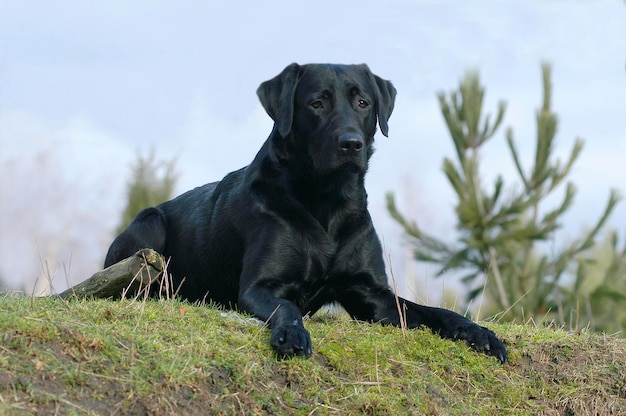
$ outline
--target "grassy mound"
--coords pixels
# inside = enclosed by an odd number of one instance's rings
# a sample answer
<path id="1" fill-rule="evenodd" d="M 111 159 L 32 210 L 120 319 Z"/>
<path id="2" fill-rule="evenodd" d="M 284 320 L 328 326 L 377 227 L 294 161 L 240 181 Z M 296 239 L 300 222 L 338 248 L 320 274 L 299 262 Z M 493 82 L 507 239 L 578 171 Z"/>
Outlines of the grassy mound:
<path id="1" fill-rule="evenodd" d="M 312 359 L 277 360 L 269 346 L 269 331 L 243 315 L 177 301 L 117 301 L 0 297 L 0 325 L 3 334 L 0 344 L 0 414 L 175 414 L 358 414 L 533 415 L 626 414 L 626 341 L 613 337 L 515 325 L 488 324 L 508 344 L 510 363 L 502 366 L 493 358 L 470 351 L 463 343 L 447 341 L 424 330 L 402 331 L 396 328 L 360 323 L 328 315 L 306 321 L 315 347 Z"/>

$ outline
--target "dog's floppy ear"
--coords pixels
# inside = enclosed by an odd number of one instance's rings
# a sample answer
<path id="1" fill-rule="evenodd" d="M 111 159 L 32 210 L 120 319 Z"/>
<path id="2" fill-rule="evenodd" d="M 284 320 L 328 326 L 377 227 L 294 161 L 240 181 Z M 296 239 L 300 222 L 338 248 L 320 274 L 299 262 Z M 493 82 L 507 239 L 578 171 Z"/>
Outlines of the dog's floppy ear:
<path id="1" fill-rule="evenodd" d="M 375 94 L 376 102 L 376 111 L 380 128 L 383 135 L 387 137 L 388 135 L 388 120 L 393 110 L 396 96 L 396 90 L 390 81 L 385 80 L 373 74 L 367 65 L 363 64 L 362 66 L 368 75 L 371 84 Z"/>
<path id="2" fill-rule="evenodd" d="M 283 70 L 280 74 L 273 78 L 262 83 L 256 91 L 261 103 L 268 114 L 274 121 L 279 134 L 285 138 L 290 132 L 293 119 L 295 91 L 300 72 L 300 65 L 293 63 Z"/>

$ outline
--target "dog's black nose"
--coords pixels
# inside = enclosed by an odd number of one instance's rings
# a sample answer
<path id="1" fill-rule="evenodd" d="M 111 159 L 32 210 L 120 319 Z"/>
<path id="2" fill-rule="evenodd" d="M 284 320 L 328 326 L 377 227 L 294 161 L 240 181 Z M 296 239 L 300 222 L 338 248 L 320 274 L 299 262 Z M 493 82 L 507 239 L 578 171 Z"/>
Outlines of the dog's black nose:
<path id="1" fill-rule="evenodd" d="M 354 132 L 346 132 L 339 135 L 339 148 L 340 152 L 347 154 L 358 153 L 363 149 L 364 145 L 364 139 L 362 135 L 358 133 Z"/>

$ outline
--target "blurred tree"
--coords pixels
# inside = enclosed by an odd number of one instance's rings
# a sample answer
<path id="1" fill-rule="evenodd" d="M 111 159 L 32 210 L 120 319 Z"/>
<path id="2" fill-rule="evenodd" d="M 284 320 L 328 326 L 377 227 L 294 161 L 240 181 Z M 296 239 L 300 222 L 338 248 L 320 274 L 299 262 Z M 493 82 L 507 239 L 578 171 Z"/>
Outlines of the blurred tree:
<path id="1" fill-rule="evenodd" d="M 447 96 L 442 92 L 438 96 L 441 110 L 456 150 L 456 161 L 444 158 L 443 169 L 458 198 L 456 206 L 458 244 L 449 244 L 427 233 L 399 212 L 392 194 L 387 195 L 388 211 L 410 237 L 416 259 L 441 265 L 438 276 L 448 270 L 461 270 L 467 274 L 461 280 L 471 286 L 467 299 L 472 300 L 484 291 L 492 312 L 498 311 L 508 320 L 542 319 L 550 313 L 563 324 L 568 324 L 566 315 L 575 310 L 579 318 L 581 305 L 590 310 L 608 299 L 624 299 L 625 292 L 616 291 L 613 283 L 625 265 L 623 252 L 618 251 L 616 238 L 610 247 L 612 260 L 603 270 L 595 268 L 597 287 L 586 294 L 582 289 L 591 272 L 596 247 L 595 240 L 620 198 L 615 190 L 611 191 L 606 207 L 595 226 L 557 252 L 549 255 L 541 252 L 537 243 L 553 238 L 555 230 L 561 226 L 562 215 L 571 207 L 576 191 L 573 182 L 563 182 L 583 148 L 583 141 L 577 138 L 567 160 L 563 163 L 552 155 L 558 119 L 551 109 L 551 68 L 546 63 L 542 67 L 543 83 L 543 103 L 537 114 L 537 139 L 533 166 L 528 172 L 523 168 L 514 140 L 511 127 L 506 130 L 506 142 L 522 185 L 505 189 L 502 175 L 498 176 L 491 192 L 486 189 L 479 175 L 480 151 L 487 141 L 494 136 L 504 117 L 506 105 L 500 101 L 493 123 L 490 115 L 482 118 L 484 90 L 476 73 L 468 73 L 460 84 L 459 90 Z M 563 198 L 555 208 L 545 209 L 543 203 L 561 184 L 565 185 Z"/>
<path id="2" fill-rule="evenodd" d="M 620 333 L 624 337 L 626 333 L 626 278 L 626 244 L 620 250 L 617 233 L 611 230 L 600 243 L 595 246 L 589 255 L 578 259 L 580 271 L 577 275 L 573 287 L 565 292 L 566 304 L 578 306 L 569 310 L 570 316 L 564 316 L 563 318 L 570 321 L 570 326 L 577 321 L 582 325 L 587 325 L 596 330 L 611 334 Z M 584 316 L 580 311 L 584 309 Z"/>
<path id="3" fill-rule="evenodd" d="M 132 176 L 127 186 L 127 204 L 122 216 L 121 222 L 116 231 L 118 235 L 127 227 L 135 216 L 143 209 L 148 207 L 157 205 L 172 198 L 177 178 L 175 171 L 175 159 L 168 162 L 156 162 L 153 148 L 147 156 L 138 155 L 136 163 L 132 169 Z"/>

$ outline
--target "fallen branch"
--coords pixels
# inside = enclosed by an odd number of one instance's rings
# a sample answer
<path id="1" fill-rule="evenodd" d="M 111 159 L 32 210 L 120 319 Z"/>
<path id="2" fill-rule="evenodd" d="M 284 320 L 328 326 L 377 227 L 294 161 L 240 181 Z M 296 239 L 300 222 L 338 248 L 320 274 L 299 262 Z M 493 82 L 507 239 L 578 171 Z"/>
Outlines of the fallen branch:
<path id="1" fill-rule="evenodd" d="M 141 288 L 149 286 L 153 283 L 162 275 L 164 267 L 164 262 L 160 254 L 151 249 L 142 249 L 132 256 L 96 273 L 86 280 L 72 287 L 57 295 L 58 297 L 66 299 L 72 297 L 116 298 L 120 298 L 123 292 L 131 293 L 135 293 Z"/>

